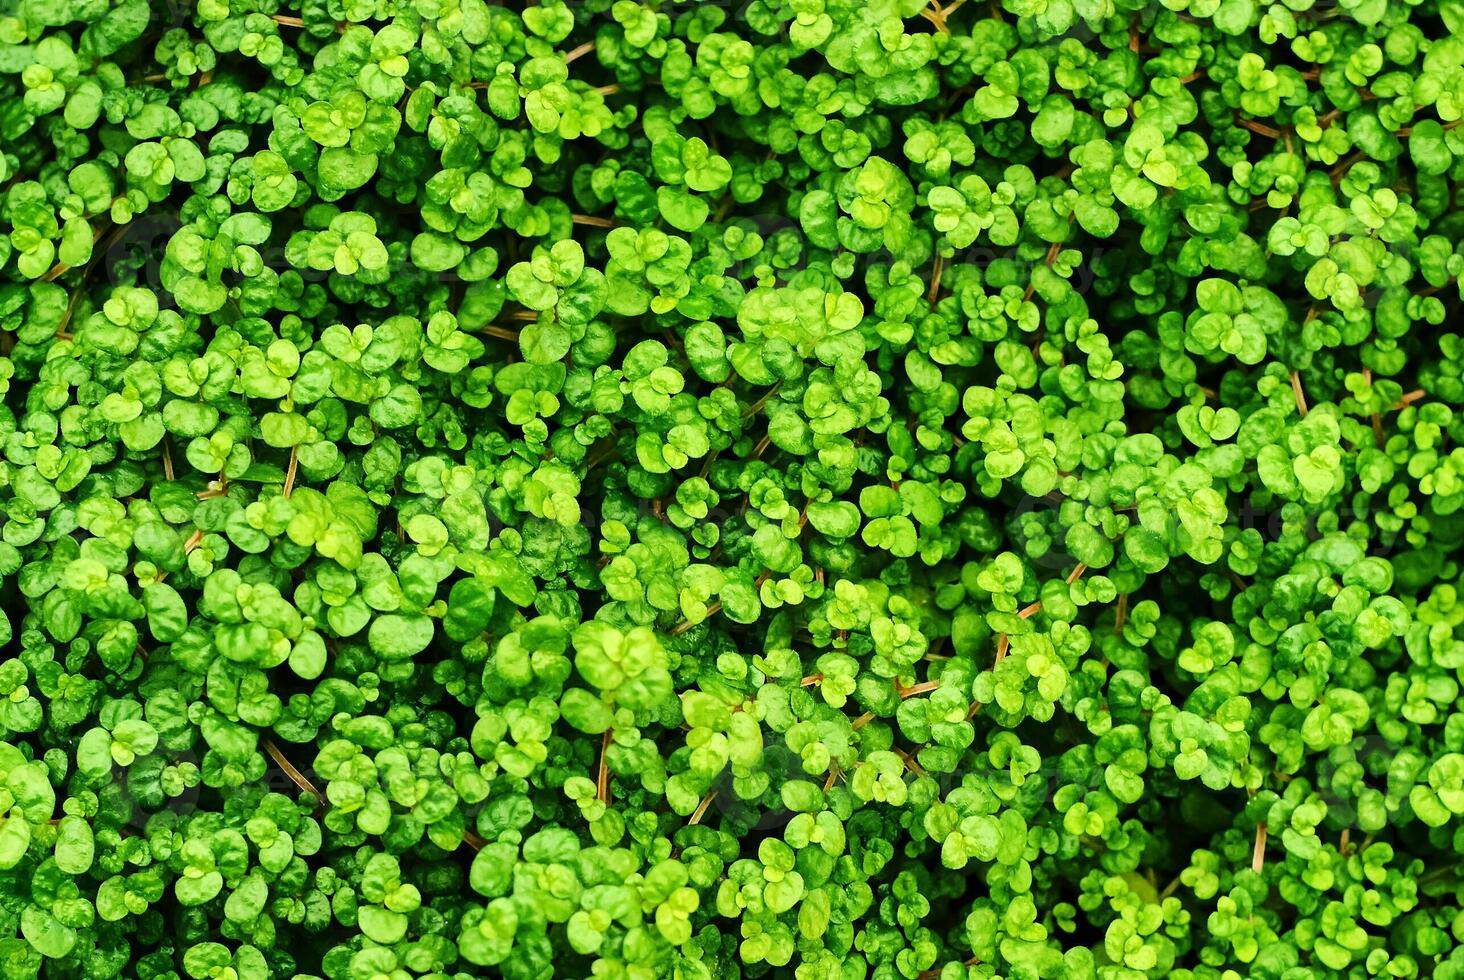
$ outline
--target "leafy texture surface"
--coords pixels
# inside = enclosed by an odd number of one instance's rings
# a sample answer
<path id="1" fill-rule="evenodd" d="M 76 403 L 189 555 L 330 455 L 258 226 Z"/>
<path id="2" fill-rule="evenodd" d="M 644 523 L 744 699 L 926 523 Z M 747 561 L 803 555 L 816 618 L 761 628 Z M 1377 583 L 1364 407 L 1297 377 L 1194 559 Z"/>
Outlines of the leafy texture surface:
<path id="1" fill-rule="evenodd" d="M 457 0 L 8 0 L 0 25 L 0 980 L 468 980 L 793 978 L 815 980 L 1464 978 L 1464 608 L 1458 552 L 1464 539 L 1464 343 L 1458 330 L 1464 250 L 1464 5 L 1458 0 L 785 0 L 504 4 Z"/>

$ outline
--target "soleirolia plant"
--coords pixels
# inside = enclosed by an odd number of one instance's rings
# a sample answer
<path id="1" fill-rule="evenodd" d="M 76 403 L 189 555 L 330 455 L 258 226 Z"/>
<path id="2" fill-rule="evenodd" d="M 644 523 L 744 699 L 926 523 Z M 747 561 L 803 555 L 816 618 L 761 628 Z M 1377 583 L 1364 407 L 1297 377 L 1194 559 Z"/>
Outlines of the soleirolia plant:
<path id="1" fill-rule="evenodd" d="M 527 4 L 466 0 L 7 0 L 0 26 L 0 980 L 734 980 L 1275 980 L 1464 977 L 1464 441 L 1464 0 L 581 0 Z"/>

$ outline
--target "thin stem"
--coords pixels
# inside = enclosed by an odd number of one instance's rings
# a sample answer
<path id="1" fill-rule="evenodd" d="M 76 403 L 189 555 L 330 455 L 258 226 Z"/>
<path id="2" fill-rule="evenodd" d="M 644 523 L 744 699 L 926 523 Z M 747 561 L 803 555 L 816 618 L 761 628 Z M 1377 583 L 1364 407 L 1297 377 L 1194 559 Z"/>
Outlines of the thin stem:
<path id="1" fill-rule="evenodd" d="M 921 16 L 930 21 L 939 33 L 950 35 L 950 30 L 947 23 L 947 18 L 963 5 L 966 0 L 956 0 L 947 7 L 942 8 L 937 0 L 930 0 L 930 6 L 921 12 Z"/>
<path id="2" fill-rule="evenodd" d="M 943 970 L 943 966 L 939 967 L 932 967 L 918 974 L 917 980 L 933 980 L 940 975 Z M 973 955 L 962 963 L 965 966 L 972 966 L 977 965 L 980 961 L 979 957 Z"/>
<path id="3" fill-rule="evenodd" d="M 1278 138 L 1282 135 L 1282 131 L 1253 119 L 1241 117 L 1235 117 L 1235 124 L 1257 134 L 1271 138 Z"/>
<path id="4" fill-rule="evenodd" d="M 998 637 L 993 666 L 1000 663 L 1006 656 L 1009 650 L 1009 636 L 1004 633 Z M 1038 601 L 1028 605 L 1018 612 L 1018 618 L 1025 620 L 1040 611 L 1042 607 L 1042 603 Z"/>
<path id="5" fill-rule="evenodd" d="M 684 633 L 699 624 L 690 622 L 689 620 L 684 620 L 669 630 L 669 635 L 676 636 Z M 702 621 L 704 622 L 721 610 L 722 606 L 721 601 L 716 601 L 708 605 L 706 614 Z"/>
<path id="6" fill-rule="evenodd" d="M 1370 414 L 1370 422 L 1376 447 L 1381 449 L 1385 446 L 1386 440 L 1381 421 L 1380 413 L 1375 411 Z M 1373 380 L 1371 368 L 1364 368 L 1363 373 L 1364 381 L 1370 388 Z"/>
<path id="7" fill-rule="evenodd" d="M 716 790 L 710 790 L 703 798 L 690 817 L 688 823 L 689 826 L 699 824 L 710 805 L 718 794 Z"/>
<path id="8" fill-rule="evenodd" d="M 1052 242 L 1044 258 L 1044 265 L 1050 267 L 1054 264 L 1063 246 L 1062 242 Z M 1029 301 L 1035 292 L 1035 281 L 1030 281 L 1024 293 L 1023 301 Z M 1068 221 L 1072 220 L 1071 214 Z"/>
<path id="9" fill-rule="evenodd" d="M 940 15 L 938 6 L 933 9 L 929 8 L 920 10 L 920 16 L 930 22 L 939 33 L 946 34 L 950 33 L 949 29 Z"/>
<path id="10" fill-rule="evenodd" d="M 1009 647 L 1009 637 L 1005 634 L 1001 634 L 998 639 L 994 663 L 999 663 L 1006 657 Z M 1019 619 L 1027 619 L 1034 615 L 1042 609 L 1042 604 L 1040 600 L 1030 604 L 1019 611 L 1017 615 Z M 1080 561 L 1064 582 L 1071 587 L 1087 570 L 1087 566 Z"/>
<path id="11" fill-rule="evenodd" d="M 96 246 L 112 224 L 110 220 L 103 220 L 95 230 L 93 238 L 93 252 L 85 268 L 88 272 L 99 256 Z M 52 282 L 73 267 L 59 262 L 40 278 L 42 282 Z"/>
<path id="12" fill-rule="evenodd" d="M 292 446 L 290 453 L 282 492 L 282 496 L 287 499 L 291 496 L 296 480 L 298 469 L 298 446 Z"/>
<path id="13" fill-rule="evenodd" d="M 1393 410 L 1400 410 L 1425 397 L 1426 393 L 1423 389 L 1416 389 L 1402 395 L 1392 407 Z"/>
<path id="14" fill-rule="evenodd" d="M 1340 182 L 1353 165 L 1367 157 L 1364 151 L 1360 151 L 1347 158 L 1333 168 L 1329 176 L 1332 183 L 1336 184 Z"/>
<path id="15" fill-rule="evenodd" d="M 612 439 L 609 447 L 588 462 L 586 468 L 587 473 L 593 470 L 615 456 L 618 452 L 618 448 Z"/>
<path id="16" fill-rule="evenodd" d="M 917 684 L 907 688 L 897 688 L 897 692 L 901 699 L 905 699 L 938 689 L 941 683 L 936 680 L 928 680 L 928 681 Z"/>
<path id="17" fill-rule="evenodd" d="M 1252 870 L 1258 874 L 1263 870 L 1268 830 L 1266 822 L 1257 823 L 1255 840 L 1252 857 Z"/>
<path id="18" fill-rule="evenodd" d="M 57 339 L 71 340 L 73 335 L 67 330 L 84 291 L 84 286 L 78 286 L 69 301 L 61 321 L 58 325 L 55 334 Z"/>
<path id="19" fill-rule="evenodd" d="M 1417 879 L 1417 884 L 1421 886 L 1447 876 L 1457 871 L 1459 865 L 1455 864 L 1450 864 L 1435 868 L 1421 875 Z M 1365 847 L 1359 846 L 1358 850 L 1365 850 Z"/>
<path id="20" fill-rule="evenodd" d="M 780 390 L 783 381 L 776 382 L 755 402 L 751 404 L 743 414 L 744 419 L 750 418 L 756 415 L 763 408 L 770 398 Z"/>
<path id="21" fill-rule="evenodd" d="M 995 652 L 993 667 L 1005 658 L 1009 649 L 1009 636 L 1004 633 L 999 635 Z M 1079 562 L 1065 580 L 1066 585 L 1072 586 L 1088 569 L 1085 563 Z M 1042 609 L 1042 604 L 1040 600 L 1030 604 L 1019 611 L 1017 615 L 1019 619 L 1027 619 L 1034 615 Z M 975 709 L 973 705 L 973 714 Z"/>
<path id="22" fill-rule="evenodd" d="M 1414 127 L 1410 125 L 1394 131 L 1394 135 L 1401 138 L 1405 138 L 1411 135 Z M 1442 124 L 1442 129 L 1447 130 L 1455 128 L 1464 122 L 1464 119 L 1458 119 Z"/>
<path id="23" fill-rule="evenodd" d="M 204 533 L 201 529 L 196 529 L 184 543 L 184 549 L 185 555 L 190 554 L 200 545 L 204 537 Z M 163 583 L 167 578 L 169 573 L 165 571 L 156 576 L 156 583 Z"/>
<path id="24" fill-rule="evenodd" d="M 613 729 L 607 729 L 603 736 L 598 768 L 596 798 L 601 802 L 606 804 L 610 803 L 609 784 L 609 772 L 606 759 L 607 751 L 611 743 L 613 733 Z"/>
<path id="25" fill-rule="evenodd" d="M 927 298 L 927 302 L 932 305 L 936 303 L 939 292 L 944 266 L 943 256 L 937 255 L 934 260 L 932 276 Z"/>
<path id="26" fill-rule="evenodd" d="M 1290 380 L 1296 404 L 1301 417 L 1305 418 L 1308 413 L 1307 404 L 1298 371 L 1292 370 L 1290 373 Z"/>
<path id="27" fill-rule="evenodd" d="M 325 797 L 300 771 L 293 766 L 271 739 L 265 738 L 264 743 L 264 748 L 269 755 L 292 782 L 304 792 L 308 793 L 316 798 L 318 802 L 323 802 Z"/>
<path id="28" fill-rule="evenodd" d="M 596 46 L 596 40 L 590 40 L 581 44 L 567 52 L 563 60 L 566 65 L 572 63 L 579 58 L 595 50 Z"/>
<path id="29" fill-rule="evenodd" d="M 613 228 L 617 226 L 617 222 L 611 219 L 607 218 L 576 213 L 571 215 L 571 220 L 573 224 L 605 228 Z"/>
<path id="30" fill-rule="evenodd" d="M 918 777 L 926 776 L 928 773 L 918 762 L 912 754 L 905 750 L 900 748 L 895 748 L 894 750 L 898 756 L 902 759 L 905 765 L 912 773 Z"/>

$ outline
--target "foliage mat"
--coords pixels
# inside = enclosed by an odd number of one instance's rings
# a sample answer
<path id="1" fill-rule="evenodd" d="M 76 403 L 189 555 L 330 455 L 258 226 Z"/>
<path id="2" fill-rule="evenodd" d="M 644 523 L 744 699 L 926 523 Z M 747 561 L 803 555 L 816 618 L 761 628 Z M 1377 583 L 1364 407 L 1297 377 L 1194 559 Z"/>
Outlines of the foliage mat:
<path id="1" fill-rule="evenodd" d="M 1464 534 L 1464 342 L 1457 333 L 1464 232 L 1464 0 L 579 0 L 526 5 L 452 0 L 5 0 L 0 13 L 0 980 L 468 980 L 787 978 L 805 980 L 1464 978 L 1464 624 L 1459 547 Z"/>

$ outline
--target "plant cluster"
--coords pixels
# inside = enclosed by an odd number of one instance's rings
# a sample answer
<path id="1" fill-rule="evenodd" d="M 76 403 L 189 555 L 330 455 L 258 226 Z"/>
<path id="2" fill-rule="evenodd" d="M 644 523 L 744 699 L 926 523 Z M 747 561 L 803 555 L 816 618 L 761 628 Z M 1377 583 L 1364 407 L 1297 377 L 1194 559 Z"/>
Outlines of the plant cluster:
<path id="1" fill-rule="evenodd" d="M 1464 5 L 1456 0 L 751 0 L 743 5 L 611 0 L 506 5 L 460 0 L 12 0 L 0 24 L 0 980 L 465 980 L 794 978 L 800 980 L 1464 978 L 1464 710 L 1464 335 L 1456 331 L 1464 256 Z"/>

